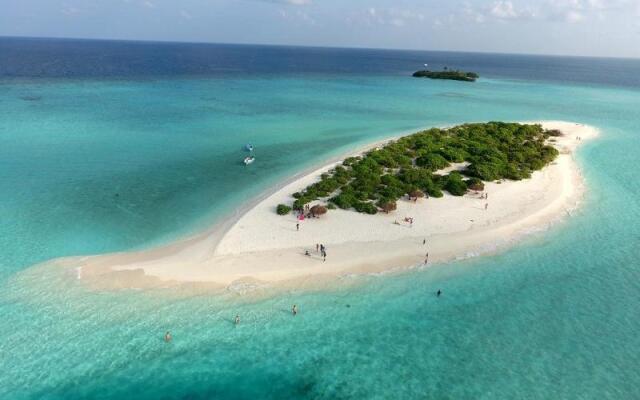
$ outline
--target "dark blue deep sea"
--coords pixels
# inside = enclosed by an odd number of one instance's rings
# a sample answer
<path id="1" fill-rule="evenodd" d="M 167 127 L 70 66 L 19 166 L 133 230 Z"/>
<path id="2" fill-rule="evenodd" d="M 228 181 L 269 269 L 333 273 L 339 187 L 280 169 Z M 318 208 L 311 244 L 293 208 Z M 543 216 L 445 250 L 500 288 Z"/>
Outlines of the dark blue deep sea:
<path id="1" fill-rule="evenodd" d="M 0 38 L 0 399 L 639 399 L 640 379 L 640 182 L 635 171 L 640 149 L 640 60 L 437 52 L 45 39 Z M 583 207 L 572 218 L 497 255 L 480 257 L 401 274 L 357 277 L 358 284 L 312 292 L 292 289 L 263 298 L 231 294 L 225 295 L 166 293 L 160 290 L 93 290 L 53 269 L 34 266 L 54 258 L 145 248 L 203 230 L 287 177 L 368 142 L 418 128 L 486 120 L 563 120 L 595 125 L 602 135 L 577 153 L 588 187 Z M 426 63 L 433 69 L 448 67 L 479 72 L 481 79 L 474 84 L 411 79 L 410 74 Z M 260 151 L 260 168 L 244 169 L 242 146 L 251 141 Z M 287 312 L 293 302 L 301 306 L 301 314 L 293 320 Z M 166 346 L 161 335 L 170 328 L 175 340 Z M 239 312 L 244 322 L 236 328 L 230 320 Z M 432 295 L 439 287 L 446 292 L 441 299 Z"/>

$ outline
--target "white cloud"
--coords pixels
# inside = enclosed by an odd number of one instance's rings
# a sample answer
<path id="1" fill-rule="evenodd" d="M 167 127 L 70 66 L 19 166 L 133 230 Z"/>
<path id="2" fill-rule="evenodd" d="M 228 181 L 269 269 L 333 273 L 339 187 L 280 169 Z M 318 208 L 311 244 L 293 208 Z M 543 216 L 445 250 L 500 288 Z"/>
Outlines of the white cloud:
<path id="1" fill-rule="evenodd" d="M 423 21 L 427 18 L 423 13 L 410 9 L 392 8 L 379 8 L 369 7 L 366 11 L 355 18 L 349 17 L 349 20 L 363 21 L 368 25 L 372 25 L 376 24 L 383 25 L 389 25 L 397 27 L 403 27 L 412 22 L 418 22 Z"/>
<path id="2" fill-rule="evenodd" d="M 515 10 L 512 1 L 496 1 L 493 5 L 490 11 L 491 15 L 495 17 L 504 19 L 517 18 L 519 14 Z"/>
<path id="3" fill-rule="evenodd" d="M 282 19 L 298 22 L 302 22 L 308 25 L 317 25 L 317 21 L 308 13 L 301 10 L 298 10 L 294 12 L 288 12 L 285 10 L 281 9 L 277 11 Z"/>
<path id="4" fill-rule="evenodd" d="M 490 19 L 507 21 L 512 20 L 537 20 L 558 21 L 572 23 L 576 23 L 591 19 L 605 20 L 610 13 L 635 13 L 640 17 L 640 0 L 546 0 L 536 6 L 531 5 L 523 0 L 495 0 L 487 6 L 481 7 L 474 6 L 469 3 L 464 3 L 462 10 L 462 16 L 468 21 L 482 23 Z"/>

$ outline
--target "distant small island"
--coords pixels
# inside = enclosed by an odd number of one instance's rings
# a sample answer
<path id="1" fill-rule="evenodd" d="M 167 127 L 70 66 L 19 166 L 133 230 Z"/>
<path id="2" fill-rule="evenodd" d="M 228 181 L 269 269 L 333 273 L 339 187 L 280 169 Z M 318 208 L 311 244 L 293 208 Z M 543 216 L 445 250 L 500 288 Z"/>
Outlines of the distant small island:
<path id="1" fill-rule="evenodd" d="M 479 74 L 472 72 L 467 72 L 456 70 L 449 70 L 446 68 L 442 71 L 437 71 L 421 70 L 414 73 L 413 77 L 423 78 L 452 80 L 472 82 L 479 78 Z"/>

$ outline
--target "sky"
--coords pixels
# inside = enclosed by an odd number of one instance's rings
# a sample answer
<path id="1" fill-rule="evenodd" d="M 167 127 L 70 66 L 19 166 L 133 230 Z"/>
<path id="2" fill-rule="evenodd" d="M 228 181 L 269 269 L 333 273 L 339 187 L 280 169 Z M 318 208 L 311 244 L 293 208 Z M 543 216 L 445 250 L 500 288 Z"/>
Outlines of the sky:
<path id="1" fill-rule="evenodd" d="M 0 0 L 0 36 L 27 36 L 233 43 L 438 50 L 570 55 L 640 58 L 640 0 L 381 0 Z"/>

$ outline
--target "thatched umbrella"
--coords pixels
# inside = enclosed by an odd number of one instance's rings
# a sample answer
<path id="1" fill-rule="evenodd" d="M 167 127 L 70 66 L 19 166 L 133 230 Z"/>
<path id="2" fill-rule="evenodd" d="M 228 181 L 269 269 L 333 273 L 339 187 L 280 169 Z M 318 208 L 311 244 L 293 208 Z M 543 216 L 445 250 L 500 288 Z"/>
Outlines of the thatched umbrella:
<path id="1" fill-rule="evenodd" d="M 390 201 L 381 205 L 381 208 L 384 212 L 388 214 L 391 210 L 392 211 L 396 210 L 397 206 L 396 202 L 394 201 Z"/>
<path id="2" fill-rule="evenodd" d="M 424 197 L 425 195 L 422 191 L 418 189 L 415 189 L 409 192 L 409 197 L 411 198 L 415 198 L 415 199 Z"/>
<path id="3" fill-rule="evenodd" d="M 327 213 L 328 210 L 327 207 L 320 205 L 316 205 L 310 208 L 311 215 L 312 214 L 314 216 L 319 216 Z"/>

